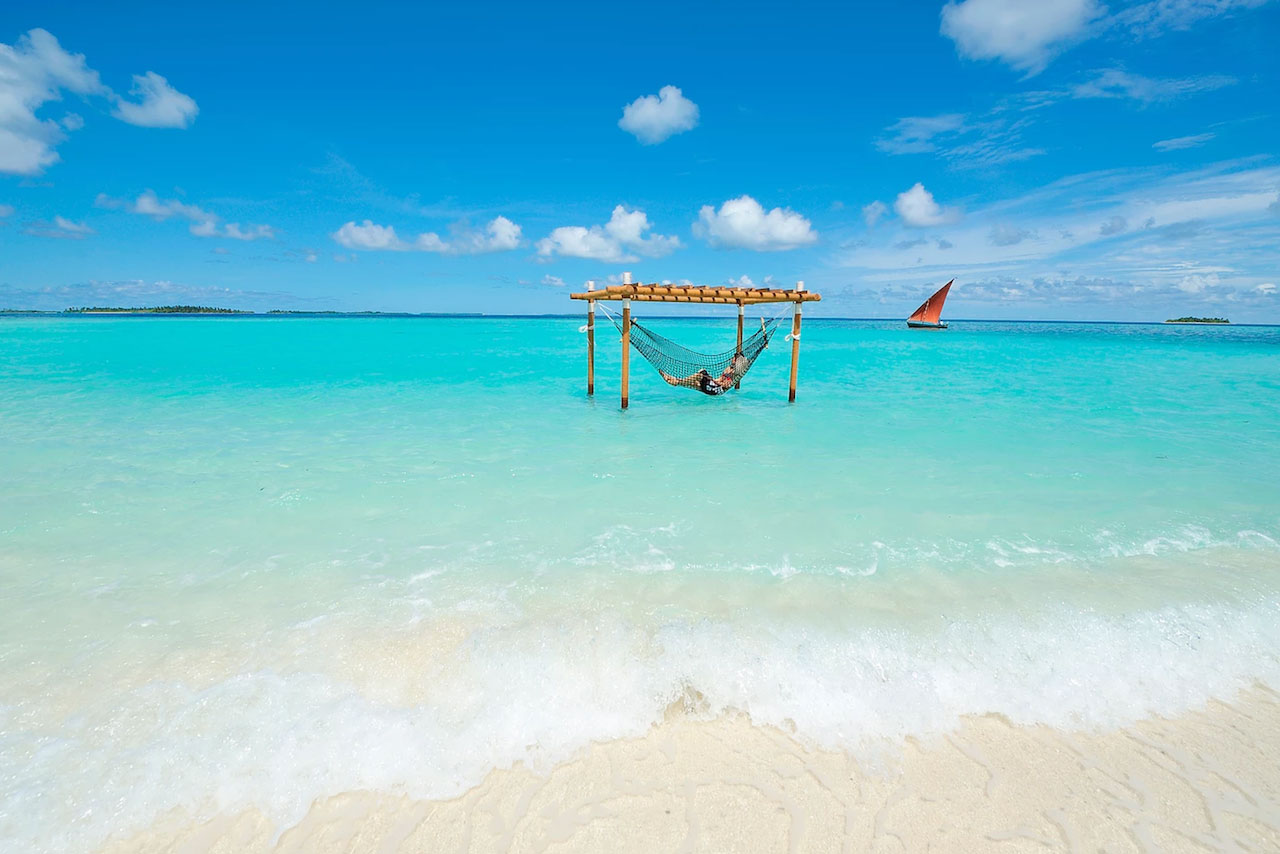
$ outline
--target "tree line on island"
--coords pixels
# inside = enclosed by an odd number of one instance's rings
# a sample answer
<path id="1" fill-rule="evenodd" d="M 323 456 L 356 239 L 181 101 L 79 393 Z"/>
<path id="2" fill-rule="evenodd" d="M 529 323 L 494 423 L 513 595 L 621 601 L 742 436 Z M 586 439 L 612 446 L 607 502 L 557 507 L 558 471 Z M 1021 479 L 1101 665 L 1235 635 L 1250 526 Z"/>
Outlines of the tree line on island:
<path id="1" fill-rule="evenodd" d="M 206 306 L 180 305 L 150 307 L 108 307 L 104 306 L 82 307 L 69 307 L 65 313 L 141 313 L 164 314 L 253 314 L 249 311 Z"/>

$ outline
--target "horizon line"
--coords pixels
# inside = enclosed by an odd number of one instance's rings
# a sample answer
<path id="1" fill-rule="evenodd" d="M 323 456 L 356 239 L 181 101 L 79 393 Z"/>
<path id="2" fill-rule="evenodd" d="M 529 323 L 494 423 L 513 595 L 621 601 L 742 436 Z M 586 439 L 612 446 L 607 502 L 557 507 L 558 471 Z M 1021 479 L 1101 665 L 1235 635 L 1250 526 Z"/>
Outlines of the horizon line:
<path id="1" fill-rule="evenodd" d="M 317 315 L 351 317 L 389 317 L 435 319 L 581 319 L 581 313 L 516 313 L 383 311 L 379 310 L 271 309 L 263 311 L 232 309 L 190 312 L 156 311 L 154 307 L 138 307 L 137 309 L 103 310 L 66 309 L 58 310 L 24 309 L 1 309 L 0 317 L 20 315 L 36 316 L 119 317 L 129 318 L 152 317 L 260 318 Z M 1050 319 L 1034 318 L 954 318 L 947 323 L 1035 323 L 1058 324 L 1196 326 L 1280 327 L 1280 323 L 1250 322 L 1203 323 L 1189 322 L 1175 323 L 1167 320 Z M 810 321 L 890 322 L 906 322 L 905 318 L 891 317 L 810 315 Z M 685 315 L 653 314 L 647 316 L 667 320 L 696 320 L 717 318 L 721 315 Z"/>

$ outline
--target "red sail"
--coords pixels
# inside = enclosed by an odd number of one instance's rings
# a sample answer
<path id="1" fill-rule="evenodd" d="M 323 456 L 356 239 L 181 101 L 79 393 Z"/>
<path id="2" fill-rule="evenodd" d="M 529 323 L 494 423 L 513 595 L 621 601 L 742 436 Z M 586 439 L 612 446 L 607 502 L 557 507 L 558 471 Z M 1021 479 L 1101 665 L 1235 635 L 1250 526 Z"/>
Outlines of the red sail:
<path id="1" fill-rule="evenodd" d="M 907 319 L 911 322 L 919 322 L 931 324 L 938 324 L 945 300 L 949 290 L 954 280 L 951 280 L 930 297 Z"/>

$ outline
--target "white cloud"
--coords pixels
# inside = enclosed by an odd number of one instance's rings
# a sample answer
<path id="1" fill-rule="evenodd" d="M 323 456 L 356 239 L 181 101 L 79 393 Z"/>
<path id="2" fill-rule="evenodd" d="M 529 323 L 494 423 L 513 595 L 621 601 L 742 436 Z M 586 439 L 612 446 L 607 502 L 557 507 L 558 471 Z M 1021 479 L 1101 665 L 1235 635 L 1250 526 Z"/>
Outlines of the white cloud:
<path id="1" fill-rule="evenodd" d="M 749 276 L 744 274 L 736 279 L 731 277 L 726 280 L 726 284 L 732 287 L 747 288 L 755 287 L 755 283 Z"/>
<path id="2" fill-rule="evenodd" d="M 1038 73 L 1057 55 L 1074 44 L 1099 34 L 1110 33 L 1139 39 L 1157 36 L 1171 30 L 1185 30 L 1198 21 L 1264 5 L 1270 0 L 1154 0 L 1124 9 L 1112 15 L 1098 0 L 953 0 L 942 9 L 941 33 L 954 41 L 960 54 L 973 59 L 998 59 L 1030 76 Z"/>
<path id="3" fill-rule="evenodd" d="M 146 127 L 185 128 L 193 122 L 198 112 L 198 108 L 193 98 L 174 89 L 164 77 L 149 70 L 145 75 L 134 75 L 130 95 L 139 100 L 133 102 L 120 97 L 113 115 L 130 124 Z"/>
<path id="4" fill-rule="evenodd" d="M 680 89 L 668 84 L 660 89 L 658 95 L 642 96 L 624 107 L 622 118 L 617 122 L 620 128 L 636 136 L 639 141 L 647 145 L 659 144 L 673 135 L 687 131 L 697 126 L 699 118 L 699 108 L 695 103 L 684 97 Z"/>
<path id="5" fill-rule="evenodd" d="M 330 236 L 343 247 L 351 249 L 384 250 L 403 250 L 409 247 L 397 237 L 393 227 L 374 224 L 371 220 L 366 219 L 361 226 L 352 221 L 347 222 Z"/>
<path id="6" fill-rule="evenodd" d="M 196 237 L 224 237 L 245 241 L 275 238 L 275 230 L 267 225 L 242 225 L 238 223 L 221 224 L 221 217 L 202 208 L 176 199 L 160 199 L 154 191 L 146 189 L 132 202 L 99 194 L 95 201 L 96 206 L 109 209 L 124 209 L 135 214 L 147 216 L 158 222 L 174 218 L 191 221 L 189 232 Z"/>
<path id="7" fill-rule="evenodd" d="M 471 254 L 511 250 L 520 247 L 522 240 L 521 227 L 504 216 L 497 216 L 480 231 L 456 226 L 447 240 L 434 232 L 423 232 L 411 241 L 402 240 L 391 226 L 378 225 L 367 219 L 360 226 L 351 220 L 331 235 L 332 239 L 350 249 L 403 251 L 412 250 L 454 255 Z"/>
<path id="8" fill-rule="evenodd" d="M 12 206 L 5 204 L 0 204 L 0 220 L 14 215 L 15 210 Z"/>
<path id="9" fill-rule="evenodd" d="M 1054 56 L 1073 43 L 1085 37 L 1091 25 L 1103 16 L 1106 9 L 1095 0 L 964 0 L 949 3 L 941 10 L 941 33 L 954 41 L 960 54 L 973 59 L 998 59 L 1032 76 L 1041 71 Z"/>
<path id="10" fill-rule="evenodd" d="M 85 123 L 79 115 L 70 112 L 59 119 L 40 117 L 37 113 L 47 105 L 60 101 L 64 92 L 87 97 L 100 97 L 117 104 L 116 115 L 130 122 L 130 116 L 151 120 L 134 122 L 154 126 L 186 126 L 196 110 L 194 101 L 170 88 L 158 74 L 135 78 L 135 92 L 144 99 L 139 103 L 126 102 L 101 82 L 98 72 L 88 67 L 84 55 L 68 53 L 48 31 L 36 28 L 20 37 L 13 45 L 0 44 L 0 173 L 35 175 L 60 160 L 56 148 L 66 137 L 66 132 L 78 130 Z M 187 111 L 183 124 L 168 124 L 182 109 Z"/>
<path id="11" fill-rule="evenodd" d="M 97 232 L 83 222 L 76 222 L 59 215 L 54 217 L 52 222 L 37 221 L 32 223 L 25 228 L 23 233 L 28 235 L 46 238 L 79 240 Z"/>
<path id="12" fill-rule="evenodd" d="M 870 287 L 918 286 L 920 281 L 956 276 L 975 300 L 1014 304 L 1107 303 L 1109 316 L 1142 319 L 1188 313 L 1189 288 L 1196 288 L 1195 300 L 1222 306 L 1234 301 L 1274 312 L 1277 300 L 1255 290 L 1259 284 L 1275 283 L 1274 247 L 1280 239 L 1280 220 L 1267 207 L 1280 214 L 1280 167 L 1260 165 L 1261 159 L 1226 162 L 1179 174 L 1169 174 L 1164 168 L 1116 169 L 1070 176 L 1020 197 L 998 201 L 965 212 L 964 220 L 946 232 L 947 251 L 940 243 L 911 241 L 912 233 L 891 223 L 843 249 L 840 262 Z M 1015 242 L 998 228 L 1003 224 L 1028 233 Z M 908 312 L 914 305 L 903 293 L 891 301 Z M 969 288 L 987 282 L 987 290 Z M 1276 317 L 1258 314 L 1258 321 Z"/>
<path id="13" fill-rule="evenodd" d="M 953 208 L 944 208 L 936 202 L 933 195 L 923 187 L 922 183 L 916 183 L 913 187 L 898 195 L 893 208 L 906 225 L 914 227 L 930 227 L 956 222 L 960 217 L 960 212 Z"/>
<path id="14" fill-rule="evenodd" d="M 645 236 L 653 227 L 642 210 L 629 210 L 620 204 L 615 207 L 608 224 L 588 226 L 565 226 L 554 229 L 549 236 L 538 241 L 537 248 L 538 255 L 548 259 L 557 255 L 590 259 L 612 263 L 620 263 L 638 260 L 636 256 L 661 257 L 681 246 L 678 237 L 655 234 Z"/>
<path id="15" fill-rule="evenodd" d="M 267 225 L 254 225 L 242 227 L 239 223 L 229 223 L 223 228 L 222 236 L 243 241 L 250 241 L 258 239 L 269 239 L 275 236 L 273 229 Z"/>
<path id="16" fill-rule="evenodd" d="M 96 71 L 87 67 L 84 55 L 66 53 L 53 35 L 42 29 L 32 29 L 12 46 L 0 43 L 0 172 L 28 175 L 38 174 L 60 159 L 54 147 L 66 138 L 62 126 L 57 121 L 37 117 L 36 112 L 47 103 L 60 100 L 63 90 L 82 95 L 100 95 L 109 92 L 102 84 Z"/>
<path id="17" fill-rule="evenodd" d="M 751 249 L 757 251 L 777 251 L 793 249 L 815 243 L 818 237 L 807 218 L 789 209 L 775 208 L 766 212 L 760 203 L 747 194 L 724 202 L 718 211 L 711 205 L 705 205 L 700 209 L 698 222 L 694 224 L 694 233 L 716 247 Z"/>
<path id="18" fill-rule="evenodd" d="M 566 284 L 563 278 L 547 274 L 541 279 L 541 284 L 553 287 L 565 287 Z"/>
<path id="19" fill-rule="evenodd" d="M 142 192 L 133 203 L 113 199 L 100 193 L 95 203 L 100 207 L 111 208 L 123 207 L 133 213 L 150 216 L 157 221 L 162 221 L 172 217 L 177 217 L 197 221 L 209 221 L 215 219 L 213 215 L 206 212 L 197 206 L 187 204 L 175 199 L 161 201 L 153 190 L 148 189 Z"/>
<path id="20" fill-rule="evenodd" d="M 485 251 L 493 251 L 514 250 L 520 246 L 522 239 L 522 230 L 520 226 L 503 216 L 498 216 L 490 222 L 486 228 L 481 244 Z"/>
<path id="21" fill-rule="evenodd" d="M 522 228 L 504 216 L 498 216 L 487 224 L 483 230 L 476 231 L 463 228 L 455 228 L 449 239 L 445 240 L 433 232 L 421 233 L 414 242 L 414 248 L 424 251 L 455 255 L 462 254 L 476 254 L 517 249 L 522 243 Z"/>
<path id="22" fill-rule="evenodd" d="M 1199 147 L 1216 137 L 1214 132 L 1186 136 L 1157 141 L 1151 146 L 1157 150 L 1163 152 Z"/>
<path id="23" fill-rule="evenodd" d="M 95 233 L 94 230 L 82 222 L 77 223 L 61 216 L 55 216 L 54 221 L 55 225 L 60 229 L 69 232 L 83 234 L 90 234 Z"/>
<path id="24" fill-rule="evenodd" d="M 1278 194 L 1276 200 L 1269 205 L 1267 209 L 1270 212 L 1276 214 L 1280 214 L 1280 194 Z"/>
<path id="25" fill-rule="evenodd" d="M 884 203 L 878 200 L 876 200 L 862 207 L 862 215 L 867 226 L 874 227 L 881 218 L 887 213 L 888 209 Z"/>
<path id="26" fill-rule="evenodd" d="M 1172 100 L 1187 95 L 1219 89 L 1237 82 L 1234 78 L 1222 75 L 1211 75 L 1183 78 L 1151 78 L 1117 69 L 1105 69 L 1095 73 L 1095 78 L 1072 87 L 1070 94 L 1076 98 L 1127 98 L 1149 103 Z"/>

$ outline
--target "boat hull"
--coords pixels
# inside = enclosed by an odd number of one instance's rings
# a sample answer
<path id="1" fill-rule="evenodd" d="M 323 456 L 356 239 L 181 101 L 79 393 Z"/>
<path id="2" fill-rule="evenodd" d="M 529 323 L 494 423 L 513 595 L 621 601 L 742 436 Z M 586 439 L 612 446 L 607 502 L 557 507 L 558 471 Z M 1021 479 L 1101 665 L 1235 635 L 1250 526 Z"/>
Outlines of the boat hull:
<path id="1" fill-rule="evenodd" d="M 912 321 L 908 320 L 907 324 L 909 328 L 928 329 L 944 329 L 948 328 L 948 324 L 944 322 L 934 323 L 930 323 L 919 321 Z"/>

